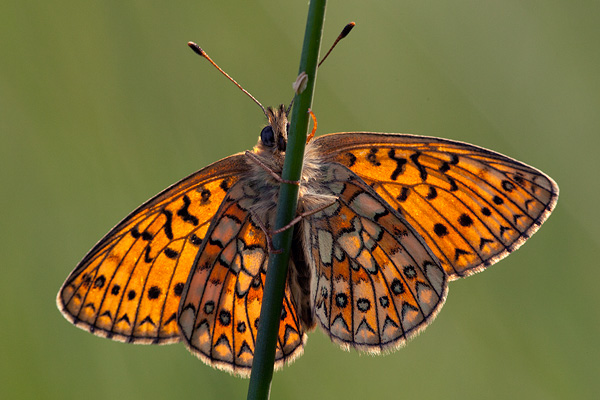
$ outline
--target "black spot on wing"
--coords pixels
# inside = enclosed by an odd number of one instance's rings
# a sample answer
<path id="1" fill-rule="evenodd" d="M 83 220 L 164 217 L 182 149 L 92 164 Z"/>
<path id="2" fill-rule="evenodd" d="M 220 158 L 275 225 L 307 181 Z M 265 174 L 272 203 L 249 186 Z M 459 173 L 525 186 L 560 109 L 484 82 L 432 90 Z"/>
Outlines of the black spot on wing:
<path id="1" fill-rule="evenodd" d="M 464 227 L 467 227 L 472 225 L 473 223 L 473 221 L 471 217 L 465 213 L 464 213 L 462 214 L 461 214 L 458 220 L 459 224 Z"/>
<path id="2" fill-rule="evenodd" d="M 166 220 L 163 226 L 165 231 L 165 234 L 169 240 L 173 240 L 172 223 L 172 212 L 168 210 L 163 209 L 162 212 L 165 216 Z"/>
<path id="3" fill-rule="evenodd" d="M 184 195 L 183 198 L 184 203 L 181 208 L 177 211 L 177 215 L 182 218 L 183 221 L 186 222 L 191 223 L 195 226 L 199 224 L 199 222 L 198 218 L 194 216 L 189 213 L 188 209 L 191 203 L 191 202 L 190 198 L 186 195 Z"/>
<path id="4" fill-rule="evenodd" d="M 359 298 L 357 301 L 357 307 L 359 311 L 363 312 L 367 312 L 370 308 L 371 307 L 370 300 L 365 298 Z"/>
<path id="5" fill-rule="evenodd" d="M 515 185 L 511 182 L 507 180 L 503 180 L 501 184 L 502 187 L 504 191 L 508 192 L 512 192 L 515 188 Z"/>
<path id="6" fill-rule="evenodd" d="M 144 260 L 146 263 L 150 263 L 154 260 L 153 259 L 150 255 L 151 250 L 151 246 L 149 245 L 148 245 L 145 250 L 144 255 Z"/>
<path id="7" fill-rule="evenodd" d="M 355 155 L 350 152 L 346 152 L 345 155 L 347 160 L 347 164 L 345 164 L 349 167 L 351 167 L 355 165 L 357 159 Z"/>
<path id="8" fill-rule="evenodd" d="M 395 161 L 396 163 L 396 167 L 392 173 L 390 177 L 390 179 L 395 180 L 393 181 L 397 180 L 398 176 L 401 175 L 404 171 L 407 161 L 405 158 L 401 157 L 396 157 L 395 150 L 396 149 L 391 149 L 388 153 L 389 158 Z"/>
<path id="9" fill-rule="evenodd" d="M 407 198 L 409 194 L 409 188 L 405 186 L 403 186 L 401 190 L 401 193 L 395 198 L 399 201 L 402 202 L 406 201 Z"/>
<path id="10" fill-rule="evenodd" d="M 164 251 L 166 257 L 170 259 L 176 259 L 179 254 L 176 250 L 170 249 L 172 248 L 167 247 Z"/>
<path id="11" fill-rule="evenodd" d="M 456 261 L 458 260 L 460 256 L 470 254 L 469 252 L 459 248 L 455 248 L 455 254 L 454 261 Z"/>
<path id="12" fill-rule="evenodd" d="M 397 278 L 394 278 L 394 279 L 391 283 L 390 287 L 392 291 L 395 295 L 399 295 L 405 292 L 405 290 L 404 286 L 401 281 Z"/>
<path id="13" fill-rule="evenodd" d="M 148 299 L 153 300 L 157 299 L 160 295 L 161 294 L 161 290 L 160 288 L 156 286 L 152 286 L 148 291 Z"/>
<path id="14" fill-rule="evenodd" d="M 213 313 L 215 307 L 215 303 L 212 301 L 207 301 L 204 306 L 204 312 L 208 315 L 212 314 L 212 311 Z"/>
<path id="15" fill-rule="evenodd" d="M 376 148 L 371 148 L 369 152 L 366 157 L 367 161 L 373 165 L 376 166 L 380 166 L 381 164 L 378 160 L 376 155 L 378 151 L 378 149 Z"/>
<path id="16" fill-rule="evenodd" d="M 389 305 L 389 297 L 384 295 L 379 298 L 380 305 L 384 308 L 387 308 Z"/>
<path id="17" fill-rule="evenodd" d="M 184 283 L 182 282 L 178 282 L 174 287 L 174 295 L 177 297 L 181 297 L 184 287 Z"/>
<path id="18" fill-rule="evenodd" d="M 436 223 L 434 226 L 434 231 L 438 237 L 443 237 L 447 235 L 449 233 L 445 225 L 444 225 L 440 223 Z"/>
<path id="19" fill-rule="evenodd" d="M 196 234 L 192 233 L 189 238 L 189 241 L 195 246 L 199 246 L 202 242 L 202 238 L 198 237 Z"/>
<path id="20" fill-rule="evenodd" d="M 427 201 L 428 200 L 432 200 L 436 198 L 438 194 L 436 188 L 430 185 L 428 193 L 426 196 Z"/>
<path id="21" fill-rule="evenodd" d="M 211 194 L 210 190 L 204 187 L 200 193 L 201 195 L 201 204 L 207 203 L 210 198 Z"/>
<path id="22" fill-rule="evenodd" d="M 419 162 L 419 158 L 422 154 L 420 152 L 416 152 L 410 156 L 410 158 L 412 162 L 417 168 L 419 170 L 420 176 L 423 181 L 426 181 L 428 175 L 425 167 Z"/>
<path id="23" fill-rule="evenodd" d="M 103 274 L 94 281 L 94 288 L 102 288 L 104 285 L 106 281 L 106 279 Z"/>
<path id="24" fill-rule="evenodd" d="M 231 181 L 230 178 L 226 178 L 221 181 L 220 185 L 219 185 L 222 190 L 226 192 L 230 189 L 231 185 Z"/>
<path id="25" fill-rule="evenodd" d="M 337 293 L 335 297 L 336 305 L 340 308 L 344 308 L 346 307 L 348 303 L 348 299 L 346 294 L 344 293 Z"/>
<path id="26" fill-rule="evenodd" d="M 446 177 L 446 178 L 448 181 L 451 187 L 450 186 L 450 191 L 457 191 L 458 189 L 458 187 L 454 179 L 447 176 Z"/>
<path id="27" fill-rule="evenodd" d="M 457 155 L 455 154 L 453 154 L 450 161 L 444 161 L 438 170 L 443 173 L 447 172 L 450 168 L 451 165 L 457 165 L 459 161 L 459 159 Z"/>
<path id="28" fill-rule="evenodd" d="M 219 314 L 219 321 L 223 326 L 227 326 L 230 324 L 231 320 L 231 314 L 230 312 L 226 310 L 222 310 Z"/>
<path id="29" fill-rule="evenodd" d="M 494 243 L 494 240 L 492 240 L 485 238 L 481 237 L 483 238 L 480 238 L 479 250 L 482 250 L 485 245 L 489 243 Z"/>
<path id="30" fill-rule="evenodd" d="M 154 327 L 156 327 L 156 325 L 150 316 L 147 316 L 141 321 L 139 326 L 141 326 L 147 323 L 153 326 Z"/>
<path id="31" fill-rule="evenodd" d="M 246 326 L 245 322 L 242 321 L 237 324 L 236 330 L 240 333 L 244 333 L 246 330 Z"/>

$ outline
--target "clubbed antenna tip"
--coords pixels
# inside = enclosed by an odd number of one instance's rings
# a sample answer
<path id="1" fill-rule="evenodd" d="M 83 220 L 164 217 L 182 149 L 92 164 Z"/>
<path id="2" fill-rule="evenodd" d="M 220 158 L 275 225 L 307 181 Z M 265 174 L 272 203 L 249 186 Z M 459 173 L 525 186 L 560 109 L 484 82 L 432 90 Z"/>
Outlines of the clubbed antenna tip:
<path id="1" fill-rule="evenodd" d="M 255 98 L 247 91 L 240 85 L 230 76 L 215 63 L 196 43 L 192 42 L 188 42 L 188 46 L 197 54 L 201 56 L 207 60 L 218 70 L 224 75 L 255 102 L 262 110 L 265 115 L 268 115 L 265 109 L 259 101 Z"/>

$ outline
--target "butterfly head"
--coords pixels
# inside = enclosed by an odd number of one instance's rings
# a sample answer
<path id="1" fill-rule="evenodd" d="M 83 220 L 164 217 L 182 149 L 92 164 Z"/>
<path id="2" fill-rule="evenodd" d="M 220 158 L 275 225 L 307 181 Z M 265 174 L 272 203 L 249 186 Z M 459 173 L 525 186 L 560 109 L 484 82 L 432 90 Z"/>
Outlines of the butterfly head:
<path id="1" fill-rule="evenodd" d="M 285 154 L 287 143 L 287 136 L 289 125 L 287 118 L 287 113 L 284 105 L 280 105 L 279 108 L 273 108 L 269 107 L 266 112 L 269 124 L 262 129 L 257 147 L 260 152 L 269 152 L 276 156 L 279 155 L 283 156 Z"/>

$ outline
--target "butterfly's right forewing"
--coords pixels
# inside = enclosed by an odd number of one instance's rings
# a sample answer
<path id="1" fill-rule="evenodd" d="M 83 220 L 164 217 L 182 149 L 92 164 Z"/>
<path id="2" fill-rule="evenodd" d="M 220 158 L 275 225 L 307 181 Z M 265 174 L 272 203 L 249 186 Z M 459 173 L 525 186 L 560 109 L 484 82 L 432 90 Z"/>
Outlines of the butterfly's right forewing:
<path id="1" fill-rule="evenodd" d="M 455 279 L 480 271 L 498 261 L 523 244 L 548 217 L 556 204 L 558 196 L 558 187 L 552 179 L 541 171 L 504 155 L 469 144 L 445 139 L 413 135 L 354 132 L 326 135 L 315 140 L 326 160 L 336 161 L 348 167 L 373 188 L 384 200 L 401 213 L 410 225 L 422 235 L 428 245 L 439 259 L 450 278 Z"/>

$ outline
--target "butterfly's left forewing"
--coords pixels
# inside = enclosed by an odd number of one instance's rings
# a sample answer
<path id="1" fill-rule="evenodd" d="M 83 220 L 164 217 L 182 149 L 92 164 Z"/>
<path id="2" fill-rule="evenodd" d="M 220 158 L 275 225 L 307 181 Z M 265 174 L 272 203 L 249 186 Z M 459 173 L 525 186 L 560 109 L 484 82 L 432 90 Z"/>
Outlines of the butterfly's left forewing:
<path id="1" fill-rule="evenodd" d="M 444 302 L 447 290 L 446 274 L 436 258 L 416 231 L 368 185 L 352 172 L 338 164 L 326 164 L 321 182 L 323 189 L 330 190 L 326 194 L 338 198 L 331 206 L 304 219 L 304 239 L 310 252 L 308 259 L 315 273 L 311 292 L 316 318 L 334 341 L 346 348 L 353 347 L 363 351 L 376 352 L 401 346 L 409 338 L 421 330 L 433 319 Z"/>
<path id="2" fill-rule="evenodd" d="M 139 343 L 166 343 L 180 341 L 176 318 L 180 297 L 197 252 L 211 220 L 230 187 L 247 168 L 242 155 L 234 155 L 208 166 L 167 189 L 141 206 L 121 222 L 93 247 L 67 279 L 58 294 L 57 303 L 64 316 L 76 325 L 97 335 L 117 340 Z"/>

